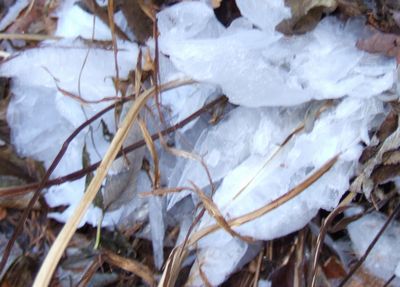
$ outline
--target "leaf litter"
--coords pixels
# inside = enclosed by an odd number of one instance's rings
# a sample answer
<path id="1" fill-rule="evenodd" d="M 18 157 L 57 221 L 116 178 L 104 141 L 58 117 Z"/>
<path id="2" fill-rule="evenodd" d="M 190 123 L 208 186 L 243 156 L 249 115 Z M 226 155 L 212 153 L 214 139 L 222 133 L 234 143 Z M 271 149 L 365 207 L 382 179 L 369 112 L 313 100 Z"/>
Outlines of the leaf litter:
<path id="1" fill-rule="evenodd" d="M 12 55 L 0 65 L 0 75 L 12 81 L 5 88 L 10 94 L 7 104 L 1 106 L 1 141 L 6 144 L 1 167 L 2 183 L 8 176 L 17 177 L 1 190 L 2 201 L 45 188 L 41 202 L 46 208 L 37 223 L 27 207 L 18 224 L 8 219 L 14 206 L 6 206 L 7 215 L 0 220 L 1 232 L 7 235 L 2 267 L 16 240 L 24 246 L 26 259 L 37 251 L 33 246 L 51 250 L 47 256 L 39 255 L 44 262 L 33 286 L 66 284 L 65 275 L 70 274 L 75 285 L 98 284 L 100 277 L 111 284 L 174 286 L 178 282 L 186 282 L 186 286 L 212 286 L 242 282 L 240 286 L 304 286 L 314 282 L 321 286 L 333 286 L 345 278 L 363 280 L 369 276 L 396 286 L 399 260 L 387 253 L 399 240 L 395 219 L 386 232 L 379 233 L 377 244 L 371 244 L 373 237 L 395 211 L 398 185 L 397 84 L 396 57 L 398 62 L 399 8 L 395 1 L 282 1 L 239 0 L 170 2 L 166 1 L 110 1 L 106 2 L 65 0 L 58 3 L 37 1 L 9 5 L 2 13 L 11 15 L 2 29 L 1 55 Z M 356 221 L 342 227 L 346 232 L 322 228 L 329 212 L 350 205 L 360 208 L 373 207 L 375 212 L 366 212 Z M 121 127 L 132 101 L 139 119 L 131 129 Z M 353 208 L 343 213 L 332 213 L 332 221 L 352 221 Z M 366 259 L 361 271 L 355 272 L 349 252 L 361 258 L 356 267 Z M 29 219 L 40 232 L 26 230 L 22 221 Z M 67 255 L 51 280 L 52 272 L 66 248 Z M 10 267 L 2 279 L 10 283 L 16 268 Z M 313 268 L 308 270 L 310 252 L 317 252 Z M 46 217 L 67 223 L 56 240 L 60 226 Z M 384 258 L 385 273 L 376 265 L 378 259 Z M 171 81 L 188 78 L 193 79 L 180 86 Z M 318 248 L 315 244 L 319 232 L 325 232 Z M 218 101 L 220 95 L 225 95 L 230 103 Z M 50 171 L 44 176 L 39 161 Z M 115 141 L 120 135 L 127 138 L 125 143 Z M 86 206 L 80 212 L 74 211 L 77 206 Z M 88 248 L 74 247 L 76 241 Z M 75 262 L 66 269 L 68 258 Z M 28 232 L 30 240 L 20 241 Z M 116 107 L 114 114 L 103 112 Z M 102 200 L 92 200 L 97 192 Z M 116 101 L 109 109 L 107 101 Z"/>

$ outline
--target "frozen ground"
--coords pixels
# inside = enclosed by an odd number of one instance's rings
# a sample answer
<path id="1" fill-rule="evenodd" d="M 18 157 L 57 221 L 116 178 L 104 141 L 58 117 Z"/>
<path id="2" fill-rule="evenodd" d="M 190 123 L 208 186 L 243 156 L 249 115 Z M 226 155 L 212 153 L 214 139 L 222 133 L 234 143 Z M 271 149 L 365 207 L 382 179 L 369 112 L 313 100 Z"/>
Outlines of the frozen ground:
<path id="1" fill-rule="evenodd" d="M 233 105 L 216 125 L 208 125 L 201 119 L 176 134 L 173 140 L 176 148 L 185 149 L 202 157 L 216 187 L 212 199 L 226 220 L 234 219 L 260 209 L 285 195 L 326 165 L 332 158 L 339 157 L 332 168 L 302 193 L 275 209 L 249 222 L 234 228 L 240 235 L 252 237 L 256 243 L 249 244 L 220 230 L 205 236 L 196 244 L 196 258 L 189 279 L 189 286 L 202 286 L 199 265 L 212 285 L 218 285 L 257 254 L 260 240 L 268 240 L 286 235 L 305 226 L 321 208 L 329 211 L 335 207 L 349 186 L 349 179 L 354 175 L 363 144 L 370 143 L 368 131 L 379 124 L 386 112 L 381 98 L 394 84 L 395 62 L 382 56 L 365 53 L 355 47 L 356 40 L 368 34 L 362 18 L 342 22 L 333 17 L 324 18 L 313 31 L 300 36 L 286 37 L 275 31 L 275 25 L 291 15 L 281 0 L 236 0 L 243 17 L 236 19 L 227 29 L 219 23 L 209 5 L 203 1 L 182 2 L 158 13 L 161 82 L 165 82 L 186 76 L 195 79 L 198 83 L 162 93 L 162 104 L 170 111 L 165 115 L 170 123 L 178 122 L 223 92 Z M 19 53 L 0 66 L 0 75 L 13 77 L 12 88 L 13 96 L 8 112 L 13 144 L 21 155 L 31 156 L 49 165 L 69 134 L 83 122 L 110 103 L 83 104 L 62 93 L 61 89 L 80 96 L 87 101 L 94 101 L 115 95 L 112 77 L 116 76 L 113 51 L 94 46 L 89 48 L 82 38 L 92 38 L 93 17 L 68 0 L 57 13 L 59 17 L 56 35 L 64 37 L 59 41 L 45 41 L 39 47 Z M 184 238 L 194 214 L 193 209 L 200 199 L 189 191 L 157 198 L 142 198 L 139 193 L 151 191 L 151 184 L 140 168 L 143 157 L 151 158 L 143 148 L 129 156 L 131 166 L 125 166 L 122 160 L 115 164 L 102 192 L 117 188 L 124 200 L 108 199 L 114 205 L 106 211 L 102 224 L 109 227 L 145 220 L 149 216 L 150 232 L 142 235 L 151 237 L 156 255 L 156 265 L 161 268 L 164 233 L 169 224 L 181 224 L 180 239 Z M 84 146 L 92 163 L 102 158 L 109 144 L 99 119 L 76 138 L 53 175 L 61 176 L 82 168 Z M 204 167 L 197 161 L 171 156 L 159 146 L 162 185 L 170 187 L 195 185 L 207 192 L 212 189 Z M 45 198 L 50 206 L 69 206 L 63 213 L 51 214 L 57 220 L 66 222 L 84 192 L 85 178 L 45 190 Z M 118 65 L 120 78 L 124 79 L 135 68 L 139 47 L 134 43 L 118 40 Z M 97 225 L 102 215 L 102 209 L 93 205 L 82 223 Z M 107 26 L 96 20 L 94 39 L 111 40 L 111 34 Z M 195 232 L 215 223 L 214 218 L 206 213 L 195 228 Z M 357 222 L 349 230 L 352 241 L 368 243 L 358 230 Z M 114 113 L 105 114 L 102 120 L 111 132 L 115 132 Z M 400 259 L 394 255 L 384 276 L 392 274 Z M 129 144 L 141 138 L 140 130 L 134 126 L 129 138 Z M 122 14 L 116 14 L 116 22 L 126 30 L 126 24 Z M 367 267 L 379 273 L 381 267 L 369 262 Z M 154 40 L 150 39 L 146 44 L 154 53 Z M 161 127 L 152 123 L 149 130 L 156 131 Z M 361 253 L 365 245 L 355 248 Z M 259 286 L 269 286 L 266 281 Z M 112 185 L 113 180 L 121 183 Z"/>

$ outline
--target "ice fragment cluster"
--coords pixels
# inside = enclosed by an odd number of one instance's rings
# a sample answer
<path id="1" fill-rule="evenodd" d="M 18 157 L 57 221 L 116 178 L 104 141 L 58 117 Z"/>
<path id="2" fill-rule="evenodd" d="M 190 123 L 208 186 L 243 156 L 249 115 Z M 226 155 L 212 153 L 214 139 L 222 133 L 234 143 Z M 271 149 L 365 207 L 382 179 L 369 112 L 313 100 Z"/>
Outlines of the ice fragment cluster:
<path id="1" fill-rule="evenodd" d="M 355 173 L 355 163 L 361 152 L 360 142 L 369 143 L 368 131 L 375 122 L 375 118 L 384 111 L 382 102 L 372 97 L 392 88 L 394 63 L 378 56 L 366 54 L 354 48 L 357 38 L 364 33 L 362 21 L 355 19 L 344 24 L 332 17 L 327 17 L 312 31 L 304 35 L 287 38 L 275 31 L 275 25 L 285 18 L 290 17 L 290 12 L 283 5 L 283 1 L 236 1 L 244 17 L 236 20 L 216 38 L 214 33 L 208 36 L 188 37 L 193 27 L 184 29 L 181 21 L 175 20 L 175 25 L 160 35 L 160 51 L 169 56 L 177 69 L 195 79 L 220 86 L 231 102 L 240 106 L 233 110 L 217 125 L 202 132 L 194 147 L 193 152 L 203 157 L 214 182 L 221 182 L 212 199 L 226 219 L 233 219 L 249 213 L 270 203 L 300 184 L 309 176 L 338 154 L 339 159 L 332 169 L 297 197 L 261 217 L 235 228 L 240 234 L 261 240 L 268 240 L 282 236 L 301 228 L 312 219 L 320 208 L 330 210 L 335 207 L 348 187 L 349 178 Z M 197 246 L 197 258 L 189 279 L 189 286 L 202 286 L 198 265 L 213 285 L 218 285 L 240 265 L 249 246 L 223 231 L 217 231 L 202 239 Z M 206 190 L 210 183 L 203 166 L 195 161 L 188 161 L 174 181 L 180 186 L 187 186 L 192 181 Z M 335 99 L 348 96 L 343 100 L 336 102 L 317 118 L 310 129 L 297 134 L 282 147 L 285 140 L 293 131 L 307 121 L 307 115 L 318 108 L 318 104 L 301 104 L 313 100 Z M 167 15 L 184 15 L 186 7 L 178 5 L 159 13 L 159 22 L 162 26 Z M 169 197 L 168 209 L 177 204 L 189 193 L 180 193 Z M 211 216 L 205 215 L 198 226 L 199 230 L 215 222 Z M 205 23 L 211 23 L 208 15 L 199 13 L 195 17 L 203 17 Z M 171 31 L 185 31 L 179 36 Z M 296 106 L 286 108 L 264 106 Z M 229 259 L 222 259 L 229 253 Z M 258 28 L 253 28 L 249 22 Z"/>
<path id="2" fill-rule="evenodd" d="M 260 247 L 257 241 L 274 239 L 304 227 L 321 208 L 330 210 L 336 206 L 349 185 L 349 178 L 354 175 L 357 160 L 362 150 L 361 143 L 369 141 L 368 131 L 377 123 L 376 119 L 384 113 L 384 105 L 377 97 L 392 87 L 394 62 L 379 56 L 367 54 L 354 48 L 356 40 L 365 33 L 362 18 L 343 23 L 333 17 L 327 17 L 312 31 L 300 36 L 286 37 L 275 31 L 275 26 L 282 20 L 290 17 L 290 11 L 281 0 L 236 0 L 242 15 L 227 28 L 221 25 L 208 5 L 199 1 L 183 2 L 164 9 L 157 15 L 160 33 L 159 42 L 160 79 L 162 83 L 184 76 L 195 78 L 198 83 L 162 93 L 161 102 L 168 122 L 180 121 L 223 92 L 231 103 L 222 119 L 213 127 L 200 118 L 171 137 L 176 148 L 192 152 L 202 158 L 216 187 L 212 199 L 227 220 L 237 218 L 264 207 L 299 185 L 333 158 L 338 159 L 330 170 L 298 196 L 266 214 L 235 228 L 236 233 L 256 239 L 255 244 L 249 244 L 220 230 L 204 237 L 197 243 L 196 258 L 187 286 L 202 286 L 199 265 L 212 285 L 219 285 L 235 270 L 254 258 Z M 78 37 L 108 40 L 112 37 L 108 27 L 97 19 L 93 31 L 93 17 L 68 0 L 58 13 L 59 19 L 56 34 L 67 38 L 61 41 L 43 43 L 40 47 L 22 52 L 0 66 L 0 74 L 13 77 L 12 91 L 14 95 L 10 104 L 8 117 L 13 143 L 21 155 L 34 156 L 48 167 L 66 137 L 86 119 L 105 107 L 107 103 L 83 104 L 65 95 L 61 89 L 80 96 L 88 102 L 115 95 L 112 79 L 115 75 L 114 52 L 95 46 L 89 47 Z M 142 199 L 136 192 L 151 190 L 147 175 L 139 170 L 145 151 L 141 150 L 129 158 L 135 163 L 130 169 L 124 169 L 122 161 L 118 161 L 105 184 L 106 193 L 112 193 L 116 188 L 130 191 L 121 196 L 122 205 L 113 204 L 103 220 L 104 226 L 149 220 L 150 230 L 146 235 L 152 238 L 156 264 L 159 268 L 163 262 L 164 232 L 170 224 L 181 224 L 180 244 L 186 234 L 193 216 L 192 210 L 199 199 L 188 191 L 161 198 Z M 170 187 L 196 185 L 208 193 L 211 188 L 205 168 L 197 161 L 173 157 L 159 146 L 162 185 Z M 60 176 L 82 168 L 82 151 L 85 143 L 92 162 L 99 160 L 109 146 L 97 121 L 75 140 L 53 175 Z M 50 206 L 69 205 L 64 213 L 52 215 L 58 220 L 65 221 L 84 192 L 85 183 L 84 179 L 50 188 L 45 195 Z M 135 66 L 139 48 L 130 42 L 118 41 L 119 76 L 124 79 Z M 83 221 L 96 225 L 101 215 L 101 209 L 92 207 Z M 205 213 L 194 232 L 215 223 L 212 217 Z M 116 130 L 114 118 L 112 112 L 102 118 L 112 132 Z M 129 138 L 131 142 L 140 137 L 138 129 L 134 127 Z M 121 14 L 116 14 L 116 22 L 124 29 L 126 23 Z M 151 38 L 146 45 L 154 55 L 155 42 Z M 260 286 L 267 286 L 269 282 L 260 282 Z"/>

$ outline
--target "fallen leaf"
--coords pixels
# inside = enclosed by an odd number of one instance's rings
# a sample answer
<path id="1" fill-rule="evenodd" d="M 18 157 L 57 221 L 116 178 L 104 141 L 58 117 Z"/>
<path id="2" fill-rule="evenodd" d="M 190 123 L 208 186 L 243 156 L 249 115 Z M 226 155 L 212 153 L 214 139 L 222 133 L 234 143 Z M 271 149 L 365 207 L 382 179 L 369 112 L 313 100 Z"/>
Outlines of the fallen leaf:
<path id="1" fill-rule="evenodd" d="M 322 267 L 326 277 L 329 279 L 333 279 L 344 278 L 347 274 L 342 263 L 334 256 L 330 256 L 324 263 Z"/>
<path id="2" fill-rule="evenodd" d="M 53 11 L 57 8 L 60 3 L 59 1 L 33 0 L 32 5 L 25 15 L 24 14 L 16 19 L 7 29 L 7 33 L 30 33 L 37 34 L 42 33 L 46 35 L 50 35 L 53 34 L 56 28 L 56 22 L 53 16 Z"/>
<path id="3" fill-rule="evenodd" d="M 338 0 L 337 3 L 338 7 L 338 11 L 342 17 L 348 18 L 353 17 L 360 16 L 366 14 L 367 10 L 368 10 L 366 6 L 362 0 Z"/>
<path id="4" fill-rule="evenodd" d="M 131 30 L 135 35 L 139 43 L 143 44 L 152 34 L 153 28 L 153 22 L 145 12 L 140 5 L 140 1 L 136 1 L 122 0 L 120 3 L 121 10 L 125 17 L 128 23 L 128 25 Z"/>
<path id="5" fill-rule="evenodd" d="M 276 26 L 276 30 L 286 35 L 302 34 L 307 32 L 313 29 L 319 22 L 324 14 L 330 13 L 334 11 L 337 7 L 337 0 L 285 0 L 285 5 L 290 7 L 292 16 L 290 19 L 285 19 Z"/>
<path id="6" fill-rule="evenodd" d="M 20 158 L 10 146 L 6 145 L 1 147 L 0 148 L 0 163 L 1 161 L 0 170 L 0 175 L 8 175 L 17 177 L 29 182 L 35 181 L 39 180 L 44 173 L 44 169 L 41 163 L 35 161 L 31 159 L 25 158 Z"/>
<path id="7" fill-rule="evenodd" d="M 357 48 L 364 51 L 371 53 L 377 53 L 382 54 L 389 57 L 397 57 L 400 53 L 400 36 L 395 34 L 384 33 L 376 30 L 374 34 L 370 37 L 365 39 L 358 40 L 356 44 Z"/>
<path id="8" fill-rule="evenodd" d="M 368 199 L 375 187 L 388 181 L 400 174 L 400 133 L 399 118 L 396 112 L 397 108 L 394 104 L 394 109 L 386 118 L 381 125 L 378 131 L 371 141 L 371 145 L 365 149 L 360 158 L 362 165 L 361 171 L 351 185 L 350 190 L 354 192 L 364 192 L 364 193 Z"/>
<path id="9" fill-rule="evenodd" d="M 16 259 L 8 269 L 0 282 L 0 287 L 16 287 L 31 286 L 36 272 L 39 265 L 38 260 L 26 255 L 22 255 Z"/>

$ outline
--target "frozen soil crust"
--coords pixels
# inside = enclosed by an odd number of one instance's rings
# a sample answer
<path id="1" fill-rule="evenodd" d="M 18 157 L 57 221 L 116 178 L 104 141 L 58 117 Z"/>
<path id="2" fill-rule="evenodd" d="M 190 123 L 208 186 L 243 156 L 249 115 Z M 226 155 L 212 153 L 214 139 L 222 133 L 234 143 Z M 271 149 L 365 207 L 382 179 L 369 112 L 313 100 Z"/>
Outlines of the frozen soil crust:
<path id="1" fill-rule="evenodd" d="M 333 17 L 325 17 L 315 29 L 301 36 L 286 37 L 275 31 L 275 25 L 292 14 L 281 0 L 236 0 L 243 17 L 237 19 L 226 29 L 215 18 L 212 8 L 202 1 L 183 2 L 158 12 L 161 83 L 188 76 L 198 83 L 163 92 L 161 96 L 167 120 L 172 123 L 179 121 L 222 93 L 226 95 L 231 104 L 227 114 L 215 125 L 208 125 L 202 118 L 186 127 L 171 138 L 176 148 L 187 150 L 202 157 L 216 187 L 212 200 L 226 220 L 234 219 L 260 209 L 286 194 L 337 157 L 333 167 L 302 193 L 271 211 L 233 229 L 241 235 L 250 237 L 256 241 L 251 245 L 221 229 L 204 237 L 194 246 L 196 256 L 188 281 L 188 286 L 203 286 L 199 266 L 212 285 L 220 285 L 233 272 L 254 258 L 260 248 L 260 241 L 275 239 L 302 228 L 322 209 L 329 211 L 336 207 L 349 186 L 349 181 L 356 173 L 357 163 L 362 151 L 362 145 L 370 142 L 369 131 L 379 125 L 386 112 L 384 103 L 380 99 L 394 84 L 395 61 L 363 52 L 355 47 L 356 40 L 368 33 L 361 18 L 342 22 Z M 90 38 L 92 16 L 67 0 L 58 12 L 59 25 L 55 34 L 65 38 L 59 41 L 45 41 L 39 47 L 22 52 L 0 65 L 0 75 L 12 78 L 13 97 L 8 110 L 8 121 L 11 128 L 13 144 L 21 155 L 34 157 L 49 166 L 62 143 L 74 129 L 110 103 L 82 104 L 60 92 L 61 88 L 92 102 L 115 94 L 112 78 L 116 76 L 113 51 L 87 46 L 78 36 Z M 101 191 L 112 207 L 105 212 L 101 225 L 111 228 L 149 220 L 149 229 L 140 235 L 152 239 L 157 268 L 162 266 L 165 231 L 169 226 L 181 225 L 177 244 L 181 244 L 195 215 L 193 211 L 200 198 L 188 190 L 160 197 L 142 197 L 139 193 L 151 191 L 151 183 L 140 167 L 144 157 L 151 158 L 147 150 L 140 149 L 129 155 L 130 167 L 122 160 L 116 161 Z M 171 188 L 194 185 L 205 191 L 211 191 L 210 183 L 203 165 L 196 161 L 172 156 L 158 144 L 162 185 Z M 82 154 L 85 146 L 92 164 L 101 159 L 109 146 L 100 119 L 76 138 L 54 173 L 55 178 L 82 168 Z M 52 213 L 52 217 L 64 223 L 71 214 L 85 191 L 84 179 L 49 188 L 43 195 L 51 207 L 64 205 L 69 207 L 62 213 Z M 119 78 L 127 78 L 130 70 L 134 69 L 140 47 L 130 42 L 118 40 L 118 56 Z M 395 255 L 379 266 L 386 266 L 385 273 L 371 262 L 366 266 L 378 276 L 388 279 L 400 261 Z M 356 223 L 348 228 L 353 244 L 363 243 L 354 250 L 361 254 L 372 238 L 354 239 L 359 234 Z M 102 217 L 102 210 L 93 204 L 82 223 L 97 225 Z M 101 40 L 111 40 L 107 26 L 98 21 L 94 35 Z M 215 223 L 215 219 L 206 212 L 194 229 L 194 233 Z M 101 118 L 113 134 L 116 130 L 113 112 Z M 387 248 L 400 242 L 399 227 L 393 227 L 394 240 L 388 240 Z M 142 138 L 136 125 L 130 133 L 127 144 Z M 157 132 L 161 126 L 145 114 L 151 132 Z M 126 27 L 122 14 L 115 18 L 121 27 Z M 154 40 L 150 39 L 146 44 L 154 54 Z M 287 141 L 288 136 L 297 130 L 295 134 Z"/>

